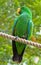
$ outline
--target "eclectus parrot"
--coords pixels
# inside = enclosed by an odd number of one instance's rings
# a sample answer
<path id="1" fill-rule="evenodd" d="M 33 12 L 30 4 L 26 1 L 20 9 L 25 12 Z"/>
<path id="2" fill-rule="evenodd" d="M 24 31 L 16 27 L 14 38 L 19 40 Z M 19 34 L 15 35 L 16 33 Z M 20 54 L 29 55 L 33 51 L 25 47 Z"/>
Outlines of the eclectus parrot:
<path id="1" fill-rule="evenodd" d="M 33 25 L 32 18 L 32 14 L 29 8 L 25 6 L 22 6 L 20 9 L 19 7 L 17 13 L 18 11 L 19 15 L 17 18 L 15 18 L 13 29 L 12 35 L 15 36 L 28 40 L 30 40 L 32 36 L 33 32 Z M 13 59 L 12 57 L 13 61 L 21 62 L 22 60 L 23 54 L 26 47 L 26 44 L 21 44 L 23 43 L 17 42 L 12 40 L 12 44 L 13 54 Z"/>

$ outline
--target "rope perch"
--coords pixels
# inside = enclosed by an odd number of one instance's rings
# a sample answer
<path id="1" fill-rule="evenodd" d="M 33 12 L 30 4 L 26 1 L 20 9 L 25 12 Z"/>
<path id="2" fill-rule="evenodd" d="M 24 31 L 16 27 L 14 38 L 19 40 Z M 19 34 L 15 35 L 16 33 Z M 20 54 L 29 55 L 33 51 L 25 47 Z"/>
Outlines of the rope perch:
<path id="1" fill-rule="evenodd" d="M 14 36 L 4 33 L 0 32 L 0 36 L 13 40 L 19 42 L 30 45 L 35 46 L 39 48 L 41 48 L 41 44 L 39 43 L 34 42 L 27 40 Z"/>

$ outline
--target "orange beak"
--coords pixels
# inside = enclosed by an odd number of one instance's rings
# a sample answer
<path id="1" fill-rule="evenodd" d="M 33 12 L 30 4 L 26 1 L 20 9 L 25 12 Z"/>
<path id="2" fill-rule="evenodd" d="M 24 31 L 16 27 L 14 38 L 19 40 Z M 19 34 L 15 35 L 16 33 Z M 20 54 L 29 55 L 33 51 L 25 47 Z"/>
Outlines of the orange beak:
<path id="1" fill-rule="evenodd" d="M 21 9 L 19 7 L 17 10 L 18 15 L 19 14 Z"/>

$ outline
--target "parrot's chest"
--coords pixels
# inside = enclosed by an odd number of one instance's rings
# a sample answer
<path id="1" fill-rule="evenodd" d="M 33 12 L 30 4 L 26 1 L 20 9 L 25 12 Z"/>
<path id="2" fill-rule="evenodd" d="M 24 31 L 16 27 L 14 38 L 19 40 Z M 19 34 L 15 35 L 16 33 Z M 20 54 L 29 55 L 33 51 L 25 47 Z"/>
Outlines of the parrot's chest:
<path id="1" fill-rule="evenodd" d="M 27 22 L 23 21 L 19 22 L 21 21 L 17 22 L 17 24 L 15 28 L 16 32 L 15 30 L 15 35 L 20 37 L 24 37 L 24 39 L 27 35 Z"/>

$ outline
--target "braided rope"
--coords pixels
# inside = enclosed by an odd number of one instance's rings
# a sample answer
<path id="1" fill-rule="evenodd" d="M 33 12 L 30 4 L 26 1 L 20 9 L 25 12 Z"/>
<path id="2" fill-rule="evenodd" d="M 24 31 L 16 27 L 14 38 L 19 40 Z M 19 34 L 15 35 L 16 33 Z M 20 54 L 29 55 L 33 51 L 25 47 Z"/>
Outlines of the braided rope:
<path id="1" fill-rule="evenodd" d="M 4 33 L 0 32 L 0 36 L 13 40 L 18 42 L 30 45 L 35 46 L 39 48 L 41 48 L 41 44 L 39 43 L 34 42 L 27 40 L 14 36 Z"/>

